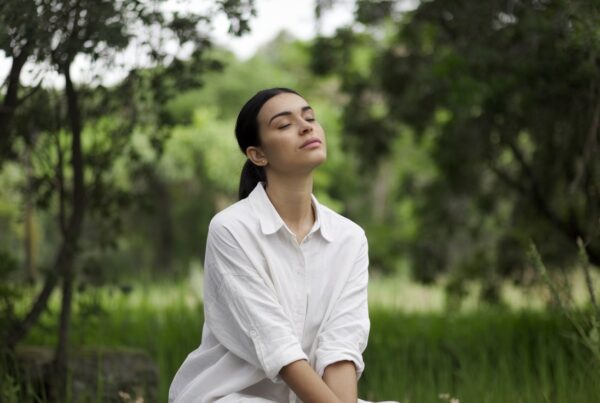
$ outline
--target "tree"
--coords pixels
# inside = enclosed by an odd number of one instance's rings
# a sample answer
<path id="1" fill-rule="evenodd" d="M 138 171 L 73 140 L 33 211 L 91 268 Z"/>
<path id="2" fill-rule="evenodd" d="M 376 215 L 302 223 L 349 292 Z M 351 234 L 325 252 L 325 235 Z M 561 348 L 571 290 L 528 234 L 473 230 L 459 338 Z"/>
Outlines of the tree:
<path id="1" fill-rule="evenodd" d="M 577 238 L 583 240 L 591 262 L 600 265 L 600 159 L 598 153 L 600 110 L 600 33 L 597 22 L 600 16 L 600 4 L 596 1 L 504 2 L 435 1 L 421 2 L 414 11 L 407 13 L 364 13 L 364 6 L 379 7 L 360 0 L 358 6 L 368 18 L 357 21 L 386 39 L 371 63 L 372 74 L 355 80 L 345 90 L 351 95 L 345 124 L 350 137 L 348 142 L 360 148 L 365 161 L 376 161 L 386 157 L 395 138 L 402 135 L 401 125 L 406 125 L 420 136 L 433 141 L 432 155 L 440 175 L 425 191 L 418 210 L 420 225 L 412 250 L 415 274 L 423 280 L 432 280 L 440 271 L 451 270 L 459 278 L 478 277 L 487 279 L 490 299 L 497 298 L 497 276 L 517 275 L 526 267 L 525 254 L 529 238 L 537 242 L 547 261 L 555 264 L 575 261 Z M 379 113 L 375 116 L 371 113 L 377 104 Z"/>
<path id="2" fill-rule="evenodd" d="M 86 172 L 95 170 L 97 174 L 110 165 L 110 157 L 114 157 L 140 117 L 136 110 L 139 105 L 128 102 L 135 96 L 135 84 L 141 83 L 137 71 L 132 71 L 122 88 L 133 92 L 120 106 L 126 106 L 110 139 L 113 143 L 106 149 L 109 158 L 99 159 L 97 154 L 84 154 L 83 135 L 87 117 L 90 121 L 95 114 L 102 114 L 102 104 L 98 111 L 83 111 L 83 99 L 87 94 L 72 81 L 71 70 L 76 57 L 85 56 L 92 62 L 110 65 L 115 54 L 138 40 L 154 64 L 149 82 L 162 84 L 155 89 L 155 98 L 168 99 L 166 80 L 174 87 L 197 83 L 197 75 L 210 64 L 201 56 L 210 44 L 207 32 L 212 17 L 218 12 L 223 12 L 230 17 L 232 34 L 240 35 L 248 30 L 247 20 L 253 13 L 253 0 L 234 0 L 220 1 L 205 13 L 169 13 L 161 11 L 161 1 L 151 3 L 135 0 L 97 2 L 93 0 L 51 0 L 13 1 L 7 0 L 0 7 L 0 20 L 5 28 L 0 35 L 0 46 L 12 59 L 12 66 L 7 81 L 7 88 L 0 113 L 1 158 L 14 158 L 14 145 L 23 133 L 15 129 L 24 97 L 19 98 L 20 74 L 26 61 L 48 63 L 65 78 L 66 113 L 55 116 L 60 125 L 52 131 L 46 126 L 36 128 L 56 138 L 56 158 L 54 171 L 46 175 L 45 180 L 51 183 L 49 188 L 58 201 L 58 224 L 62 238 L 53 266 L 46 277 L 43 287 L 27 314 L 10 328 L 5 341 L 8 346 L 13 346 L 24 337 L 44 309 L 57 283 L 61 280 L 62 298 L 58 342 L 54 366 L 58 375 L 60 390 L 65 386 L 75 262 L 80 249 L 80 239 L 85 216 L 103 207 L 91 197 L 110 192 L 110 184 L 92 175 L 93 180 L 86 180 Z M 180 46 L 192 47 L 190 62 L 186 62 L 166 51 L 164 40 L 174 41 Z M 23 108 L 29 115 L 20 117 L 27 119 L 37 112 Z M 160 138 L 156 137 L 155 147 L 160 150 Z M 65 131 L 69 133 L 66 139 L 60 133 Z M 64 145 L 64 139 L 70 143 L 67 150 Z"/>

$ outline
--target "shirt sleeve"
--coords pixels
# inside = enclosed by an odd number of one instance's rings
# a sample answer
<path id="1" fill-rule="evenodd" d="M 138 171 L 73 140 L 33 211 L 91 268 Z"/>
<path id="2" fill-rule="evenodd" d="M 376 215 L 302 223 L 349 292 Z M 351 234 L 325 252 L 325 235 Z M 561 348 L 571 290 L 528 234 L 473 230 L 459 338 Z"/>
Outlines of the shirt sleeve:
<path id="1" fill-rule="evenodd" d="M 307 358 L 293 329 L 293 325 L 276 298 L 274 289 L 257 269 L 234 236 L 223 224 L 214 223 L 214 219 L 209 228 L 205 259 L 204 307 L 206 324 L 221 344 L 234 354 L 254 366 L 263 370 L 268 378 L 277 383 L 283 382 L 278 374 L 283 366 L 295 361 Z"/>
<path id="2" fill-rule="evenodd" d="M 340 361 L 352 361 L 356 368 L 358 379 L 364 370 L 364 362 L 362 356 L 367 344 L 370 327 L 368 312 L 367 288 L 368 284 L 368 267 L 369 263 L 367 238 L 363 234 L 359 253 L 349 277 L 339 298 L 334 305 L 332 312 L 317 338 L 317 347 L 315 355 L 315 368 L 318 374 L 322 376 L 327 366 Z"/>

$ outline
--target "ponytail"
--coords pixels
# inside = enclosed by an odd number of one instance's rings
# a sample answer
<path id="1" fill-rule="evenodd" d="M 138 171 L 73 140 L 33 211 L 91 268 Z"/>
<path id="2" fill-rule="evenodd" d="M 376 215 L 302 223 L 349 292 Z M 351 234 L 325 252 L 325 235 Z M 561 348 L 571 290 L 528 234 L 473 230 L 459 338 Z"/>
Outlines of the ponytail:
<path id="1" fill-rule="evenodd" d="M 248 159 L 245 163 L 242 169 L 240 180 L 239 189 L 239 201 L 245 198 L 249 195 L 259 182 L 266 182 L 266 174 L 264 168 L 254 164 Z"/>

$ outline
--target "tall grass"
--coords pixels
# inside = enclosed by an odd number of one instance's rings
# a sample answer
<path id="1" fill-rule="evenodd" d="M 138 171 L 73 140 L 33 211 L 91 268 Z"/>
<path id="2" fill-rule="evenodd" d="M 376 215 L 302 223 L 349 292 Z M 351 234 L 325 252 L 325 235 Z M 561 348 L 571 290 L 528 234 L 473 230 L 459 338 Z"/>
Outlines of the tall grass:
<path id="1" fill-rule="evenodd" d="M 438 402 L 440 394 L 449 394 L 464 402 L 596 402 L 600 393 L 598 364 L 589 360 L 586 348 L 571 339 L 572 331 L 564 319 L 540 312 L 513 312 L 489 309 L 457 315 L 431 314 L 404 314 L 381 310 L 372 312 L 373 329 L 365 356 L 367 370 L 360 386 L 368 398 L 380 399 L 393 397 L 404 402 Z"/>
<path id="2" fill-rule="evenodd" d="M 371 400 L 400 400 L 404 403 L 419 402 L 442 402 L 450 395 L 462 402 L 591 402 L 596 402 L 600 393 L 600 374 L 598 363 L 590 359 L 587 349 L 575 340 L 573 328 L 563 317 L 542 311 L 512 311 L 505 309 L 485 308 L 453 313 L 435 312 L 409 312 L 374 304 L 371 313 L 372 329 L 365 356 L 366 370 L 360 381 L 359 388 L 362 397 Z M 193 294 L 189 284 L 165 285 L 167 284 L 135 287 L 129 294 L 107 289 L 80 295 L 73 323 L 73 345 L 78 346 L 129 346 L 144 349 L 156 360 L 160 368 L 160 400 L 165 402 L 171 379 L 186 355 L 199 345 L 202 322 L 202 307 L 198 297 Z M 52 308 L 30 335 L 26 343 L 52 345 L 55 340 L 55 315 Z"/>

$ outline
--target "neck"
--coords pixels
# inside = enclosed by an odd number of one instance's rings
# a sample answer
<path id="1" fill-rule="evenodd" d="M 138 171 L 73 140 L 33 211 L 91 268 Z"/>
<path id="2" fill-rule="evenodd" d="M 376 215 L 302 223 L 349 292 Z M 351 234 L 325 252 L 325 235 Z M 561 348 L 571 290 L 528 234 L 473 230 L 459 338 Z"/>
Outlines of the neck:
<path id="1" fill-rule="evenodd" d="M 267 176 L 267 183 L 266 192 L 271 202 L 289 229 L 293 231 L 300 243 L 303 238 L 309 232 L 315 220 L 315 216 L 311 204 L 311 197 L 313 186 L 313 177 L 312 172 L 308 175 L 295 177 L 285 176 L 285 177 L 269 172 Z"/>

